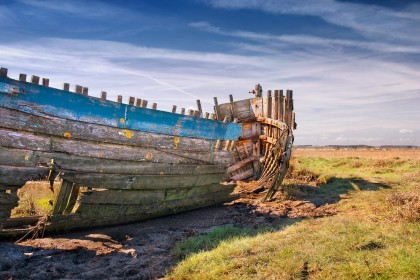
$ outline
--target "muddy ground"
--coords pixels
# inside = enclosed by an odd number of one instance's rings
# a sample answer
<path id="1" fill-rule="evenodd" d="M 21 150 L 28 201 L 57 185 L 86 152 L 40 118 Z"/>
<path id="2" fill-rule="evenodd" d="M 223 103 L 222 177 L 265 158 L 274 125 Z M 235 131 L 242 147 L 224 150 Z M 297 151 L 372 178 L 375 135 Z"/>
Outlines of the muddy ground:
<path id="1" fill-rule="evenodd" d="M 254 183 L 241 183 L 236 190 L 240 198 L 230 203 L 196 210 L 171 216 L 125 225 L 99 228 L 69 233 L 52 235 L 37 239 L 20 241 L 16 243 L 5 241 L 0 242 L 0 279 L 155 279 L 163 277 L 179 261 L 171 252 L 174 244 L 190 237 L 210 230 L 215 227 L 230 225 L 241 227 L 272 227 L 278 229 L 280 224 L 288 224 L 301 218 L 312 217 L 317 217 L 334 214 L 334 208 L 330 205 L 337 200 L 331 197 L 312 199 L 311 191 L 304 193 L 298 187 L 295 191 L 299 197 L 294 199 L 278 193 L 273 201 L 261 203 L 261 199 L 265 196 L 265 192 L 257 189 Z M 316 185 L 307 185 L 304 190 L 312 189 L 316 192 Z"/>

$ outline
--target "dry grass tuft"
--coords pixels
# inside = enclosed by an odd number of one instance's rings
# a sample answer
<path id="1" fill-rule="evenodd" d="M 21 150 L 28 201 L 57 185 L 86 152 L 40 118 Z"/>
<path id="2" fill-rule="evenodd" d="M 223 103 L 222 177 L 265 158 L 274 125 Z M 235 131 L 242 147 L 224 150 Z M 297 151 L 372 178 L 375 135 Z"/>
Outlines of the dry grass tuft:
<path id="1" fill-rule="evenodd" d="M 399 219 L 403 219 L 407 221 L 413 222 L 420 221 L 420 198 L 418 194 L 412 193 L 400 192 L 398 193 L 394 193 L 387 196 L 386 200 L 389 205 L 395 209 L 396 214 Z"/>

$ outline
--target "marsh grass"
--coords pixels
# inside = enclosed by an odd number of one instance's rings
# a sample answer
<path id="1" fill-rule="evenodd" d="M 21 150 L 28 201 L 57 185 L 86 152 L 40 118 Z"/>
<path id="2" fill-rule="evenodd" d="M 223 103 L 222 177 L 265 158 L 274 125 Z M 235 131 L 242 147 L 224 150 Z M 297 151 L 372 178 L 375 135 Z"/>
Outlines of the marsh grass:
<path id="1" fill-rule="evenodd" d="M 294 197 L 304 197 L 324 203 L 333 197 L 337 215 L 297 222 L 281 230 L 258 233 L 254 236 L 237 236 L 208 248 L 204 247 L 191 253 L 173 269 L 167 278 L 174 279 L 420 279 L 420 226 L 419 219 L 420 179 L 419 174 L 420 162 L 418 158 L 401 158 L 396 156 L 371 158 L 354 154 L 350 157 L 340 157 L 336 155 L 332 158 L 324 158 L 317 156 L 300 156 L 295 159 L 294 168 L 295 173 L 286 182 L 284 191 Z M 319 178 L 325 178 L 325 184 L 311 184 Z M 311 192 L 304 188 L 312 188 Z"/>

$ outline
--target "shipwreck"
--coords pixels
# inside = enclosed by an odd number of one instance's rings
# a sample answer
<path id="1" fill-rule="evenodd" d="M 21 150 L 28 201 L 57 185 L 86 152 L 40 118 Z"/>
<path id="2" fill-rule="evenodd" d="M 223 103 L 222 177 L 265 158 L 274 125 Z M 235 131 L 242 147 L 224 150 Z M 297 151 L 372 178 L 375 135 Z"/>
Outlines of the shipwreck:
<path id="1" fill-rule="evenodd" d="M 62 89 L 50 88 L 48 79 L 32 76 L 28 82 L 26 74 L 20 74 L 18 79 L 9 78 L 7 68 L 0 68 L 0 236 L 26 233 L 41 221 L 45 230 L 57 230 L 127 223 L 170 214 L 224 202 L 234 199 L 233 190 L 238 180 L 257 180 L 260 186 L 267 190 L 266 199 L 271 199 L 281 184 L 287 170 L 293 143 L 293 130 L 296 126 L 293 108 L 293 92 L 289 90 L 268 90 L 264 97 L 261 85 L 254 86 L 252 98 L 235 101 L 230 94 L 230 102 L 221 104 L 214 98 L 214 110 L 211 114 L 202 112 L 201 103 L 197 99 L 197 110 L 179 110 L 174 105 L 171 112 L 159 111 L 156 104 L 147 109 L 147 100 L 130 97 L 125 105 L 120 95 L 115 102 L 107 99 L 106 91 L 98 97 L 89 96 L 88 88 L 76 85 L 73 92 L 66 82 Z M 48 180 L 55 195 L 51 214 L 46 217 L 10 217 L 11 211 L 19 202 L 17 192 L 27 181 Z M 59 186 L 53 189 L 54 182 L 59 182 Z"/>

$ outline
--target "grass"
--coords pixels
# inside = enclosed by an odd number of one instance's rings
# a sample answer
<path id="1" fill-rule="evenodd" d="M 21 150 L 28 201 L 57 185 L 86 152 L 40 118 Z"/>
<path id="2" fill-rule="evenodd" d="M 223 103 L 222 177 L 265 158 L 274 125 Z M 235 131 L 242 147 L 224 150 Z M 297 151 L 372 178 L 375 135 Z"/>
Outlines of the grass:
<path id="1" fill-rule="evenodd" d="M 305 186 L 305 181 L 317 182 L 322 178 L 322 182 L 307 186 L 315 190 L 309 194 L 309 199 L 335 198 L 336 215 L 315 219 L 308 219 L 292 224 L 284 229 L 271 232 L 258 232 L 254 235 L 238 235 L 234 238 L 226 239 L 222 242 L 215 242 L 212 246 L 200 245 L 187 253 L 185 259 L 179 262 L 167 276 L 171 279 L 420 279 L 420 160 L 416 157 L 399 158 L 393 154 L 375 157 L 360 155 L 361 151 L 346 152 L 344 157 L 339 157 L 336 150 L 335 156 L 327 158 L 320 155 L 313 156 L 306 154 L 294 158 L 294 174 L 287 182 L 285 192 L 296 190 L 297 185 L 303 190 Z M 214 237 L 211 234 L 200 236 L 200 244 L 205 244 Z M 308 195 L 307 191 L 293 195 Z M 188 251 L 188 240 L 183 250 Z"/>

